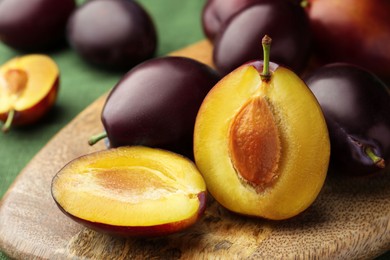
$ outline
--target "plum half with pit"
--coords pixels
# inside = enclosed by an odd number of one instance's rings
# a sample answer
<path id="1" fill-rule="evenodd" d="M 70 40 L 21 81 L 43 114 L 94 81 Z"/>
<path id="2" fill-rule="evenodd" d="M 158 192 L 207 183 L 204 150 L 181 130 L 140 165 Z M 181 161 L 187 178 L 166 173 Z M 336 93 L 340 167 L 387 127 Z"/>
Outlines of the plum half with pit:
<path id="1" fill-rule="evenodd" d="M 311 46 L 312 42 L 309 21 L 304 9 L 299 5 L 291 1 L 283 0 L 264 0 L 259 3 L 253 4 L 234 15 L 225 22 L 222 29 L 216 37 L 214 42 L 213 59 L 215 65 L 218 71 L 222 74 L 227 74 L 247 61 L 262 59 L 260 44 L 262 36 L 266 34 L 270 36 L 274 41 L 271 53 L 274 61 L 289 68 L 299 75 L 306 68 L 311 52 Z"/>
<path id="2" fill-rule="evenodd" d="M 219 203 L 231 211 L 246 215 L 278 220 L 290 218 L 304 211 L 315 201 L 324 183 L 327 174 L 330 150 L 329 138 L 325 120 L 318 102 L 304 82 L 292 71 L 269 60 L 270 37 L 264 37 L 264 61 L 259 60 L 244 64 L 220 80 L 207 95 L 200 108 L 196 120 L 194 132 L 194 156 L 196 164 L 204 178 L 209 192 Z"/>
<path id="3" fill-rule="evenodd" d="M 141 5 L 134 1 L 120 0 L 96 0 L 86 2 L 75 11 L 69 20 L 67 28 L 67 36 L 68 40 L 77 53 L 87 61 L 100 67 L 126 70 L 143 61 L 150 58 L 154 55 L 157 45 L 157 34 L 153 20 L 145 9 Z"/>
<path id="4" fill-rule="evenodd" d="M 355 65 L 344 63 L 333 63 L 321 67 L 309 75 L 305 77 L 305 81 L 318 100 L 324 113 L 329 130 L 332 150 L 331 151 L 331 170 L 339 174 L 344 173 L 350 175 L 366 175 L 381 171 L 389 165 L 390 159 L 390 93 L 388 87 L 376 76 L 372 73 L 362 68 Z"/>
<path id="5" fill-rule="evenodd" d="M 144 62 L 130 70 L 115 86 L 107 99 L 102 112 L 102 121 L 106 132 L 90 139 L 90 145 L 107 135 L 112 148 L 127 145 L 142 145 L 163 148 L 190 156 L 192 152 L 192 138 L 194 124 L 197 112 L 205 96 L 220 78 L 216 71 L 207 65 L 190 58 L 170 56 L 152 59 Z"/>
<path id="6" fill-rule="evenodd" d="M 0 3 L 0 40 L 5 44 L 13 48 L 25 51 L 40 51 L 55 47 L 65 43 L 65 30 L 68 19 L 76 7 L 75 0 L 27 0 L 2 0 Z"/>

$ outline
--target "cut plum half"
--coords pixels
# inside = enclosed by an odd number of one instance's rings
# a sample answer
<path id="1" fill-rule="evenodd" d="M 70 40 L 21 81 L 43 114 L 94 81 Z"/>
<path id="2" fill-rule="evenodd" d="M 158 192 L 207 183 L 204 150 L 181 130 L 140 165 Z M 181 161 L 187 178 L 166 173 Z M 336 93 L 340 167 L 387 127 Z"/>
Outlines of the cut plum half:
<path id="1" fill-rule="evenodd" d="M 154 236 L 165 235 L 180 231 L 194 224 L 204 212 L 206 204 L 206 187 L 203 179 L 193 162 L 183 156 L 164 150 L 139 146 L 121 147 L 97 152 L 80 157 L 72 161 L 57 173 L 52 182 L 52 195 L 59 208 L 67 215 L 73 219 L 95 230 L 123 236 Z"/>
<path id="2" fill-rule="evenodd" d="M 30 54 L 14 58 L 1 65 L 0 70 L 0 121 L 4 121 L 3 131 L 8 131 L 11 126 L 26 125 L 34 123 L 44 116 L 53 106 L 57 98 L 59 87 L 59 82 L 60 72 L 56 62 L 47 55 L 37 54 Z"/>
<path id="3" fill-rule="evenodd" d="M 307 209 L 315 200 L 319 194 L 326 178 L 330 153 L 330 143 L 326 123 L 320 107 L 313 94 L 298 76 L 290 70 L 274 63 L 269 63 L 269 76 L 262 76 L 263 61 L 255 61 L 243 65 L 226 76 L 209 92 L 202 104 L 197 116 L 194 133 L 194 149 L 195 161 L 206 182 L 210 194 L 222 205 L 230 210 L 241 214 L 277 220 L 290 218 Z"/>

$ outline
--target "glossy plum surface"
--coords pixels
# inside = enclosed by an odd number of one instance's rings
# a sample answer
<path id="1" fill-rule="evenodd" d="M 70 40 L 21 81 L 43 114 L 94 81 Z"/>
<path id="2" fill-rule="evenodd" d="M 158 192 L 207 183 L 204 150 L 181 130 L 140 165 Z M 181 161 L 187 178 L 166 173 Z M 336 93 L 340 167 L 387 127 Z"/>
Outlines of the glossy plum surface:
<path id="1" fill-rule="evenodd" d="M 354 175 L 363 175 L 376 172 L 382 169 L 379 163 L 374 163 L 367 154 L 367 149 L 370 148 L 376 155 L 384 160 L 384 166 L 388 167 L 390 160 L 390 93 L 388 87 L 373 74 L 359 67 L 353 65 L 342 63 L 336 63 L 323 66 L 304 79 L 307 84 L 317 98 L 322 108 L 328 125 L 331 143 L 331 165 L 334 171 Z"/>
<path id="2" fill-rule="evenodd" d="M 366 68 L 380 77 L 390 77 L 390 53 L 389 49 L 390 43 L 390 1 L 386 0 L 362 0 L 358 1 L 352 0 L 309 0 L 306 9 L 309 17 L 316 48 L 316 52 L 324 62 L 346 62 L 355 64 Z"/>
<path id="3" fill-rule="evenodd" d="M 65 42 L 65 28 L 69 17 L 74 10 L 76 5 L 74 0 L 13 0 L 0 0 L 0 40 L 7 45 L 13 48 L 25 51 L 39 51 L 56 46 Z"/>
<path id="4" fill-rule="evenodd" d="M 202 12 L 202 27 L 205 34 L 210 40 L 213 40 L 218 33 L 221 29 L 223 25 L 230 17 L 244 9 L 252 4 L 256 3 L 260 3 L 265 0 L 208 0 L 205 5 Z"/>
<path id="5" fill-rule="evenodd" d="M 90 1 L 79 7 L 70 18 L 67 29 L 67 36 L 70 44 L 80 56 L 91 63 L 107 68 L 112 68 L 127 69 L 153 56 L 157 46 L 157 35 L 153 21 L 145 9 L 134 1 L 120 0 L 96 0 Z"/>
<path id="6" fill-rule="evenodd" d="M 112 147 L 135 144 L 169 149 L 181 153 L 192 151 L 192 138 L 195 119 L 199 108 L 208 91 L 214 86 L 219 79 L 218 74 L 208 66 L 191 59 L 182 57 L 163 57 L 149 60 L 137 66 L 127 73 L 118 83 L 111 92 L 107 100 L 102 113 L 102 120 Z"/>
<path id="7" fill-rule="evenodd" d="M 218 70 L 222 74 L 226 74 L 246 62 L 251 60 L 262 59 L 261 40 L 264 35 L 269 35 L 273 40 L 270 57 L 271 56 L 275 62 L 288 67 L 298 74 L 301 73 L 306 66 L 310 54 L 311 46 L 310 28 L 307 17 L 303 9 L 298 5 L 292 2 L 283 0 L 265 0 L 260 4 L 254 4 L 233 16 L 227 21 L 220 33 L 215 40 L 214 45 L 213 60 Z"/>

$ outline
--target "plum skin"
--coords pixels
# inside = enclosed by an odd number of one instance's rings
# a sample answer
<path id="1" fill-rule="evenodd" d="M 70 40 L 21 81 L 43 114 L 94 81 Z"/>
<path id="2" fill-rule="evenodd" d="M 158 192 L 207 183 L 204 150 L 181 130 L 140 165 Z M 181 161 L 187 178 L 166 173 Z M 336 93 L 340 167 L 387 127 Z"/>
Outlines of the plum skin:
<path id="1" fill-rule="evenodd" d="M 17 0 L 2 0 L 0 3 L 0 40 L 7 45 L 18 50 L 31 51 L 43 50 L 57 46 L 61 43 L 65 43 L 65 30 L 68 19 L 71 14 L 76 8 L 76 4 L 74 0 L 37 0 L 33 1 Z"/>
<path id="2" fill-rule="evenodd" d="M 390 43 L 390 35 L 389 31 L 390 23 L 390 2 L 386 0 L 378 0 L 376 1 L 364 0 L 359 1 L 349 0 L 340 1 L 336 0 L 309 0 L 305 9 L 310 20 L 315 48 L 315 53 L 323 64 L 334 62 L 348 62 L 365 68 L 383 78 L 389 77 L 390 70 L 388 65 L 390 61 L 390 52 L 387 50 Z"/>
<path id="3" fill-rule="evenodd" d="M 201 103 L 208 92 L 217 82 L 221 78 L 215 70 L 204 64 L 188 58 L 172 56 L 152 59 L 144 62 L 135 67 L 124 76 L 111 91 L 103 108 L 101 119 L 109 139 L 111 147 L 137 144 L 168 149 L 192 157 L 192 138 L 195 119 Z"/>
<path id="4" fill-rule="evenodd" d="M 264 0 L 208 0 L 203 8 L 202 13 L 202 27 L 204 32 L 208 39 L 213 41 L 223 26 L 223 25 L 230 17 L 251 5 L 255 3 L 260 3 Z"/>
<path id="5" fill-rule="evenodd" d="M 298 5 L 290 1 L 270 0 L 264 0 L 259 3 L 253 4 L 229 18 L 224 25 L 214 42 L 213 61 L 219 72 L 224 75 L 230 72 L 248 61 L 262 59 L 261 42 L 261 38 L 266 34 L 270 36 L 273 40 L 270 56 L 271 56 L 273 61 L 289 68 L 298 74 L 302 73 L 306 66 L 310 57 L 312 43 L 310 27 L 308 18 L 304 10 Z"/>
<path id="6" fill-rule="evenodd" d="M 359 176 L 372 174 L 376 172 L 380 172 L 382 168 L 375 164 L 367 155 L 365 150 L 370 147 L 376 155 L 382 158 L 387 165 L 390 160 L 390 91 L 380 79 L 370 72 L 358 66 L 346 63 L 333 63 L 321 67 L 305 77 L 304 80 L 317 98 L 324 113 L 328 127 L 331 141 L 331 170 L 336 173 Z"/>
<path id="7" fill-rule="evenodd" d="M 202 192 L 198 194 L 200 205 L 197 215 L 187 220 L 178 221 L 173 223 L 168 223 L 151 226 L 117 226 L 103 223 L 93 222 L 77 217 L 73 215 L 68 212 L 56 201 L 55 202 L 58 208 L 67 216 L 74 221 L 83 225 L 89 228 L 98 232 L 119 237 L 139 237 L 149 238 L 163 236 L 174 234 L 178 232 L 177 227 L 180 226 L 180 231 L 184 231 L 197 222 L 203 215 L 205 211 L 206 207 L 207 196 L 207 192 Z"/>
<path id="8" fill-rule="evenodd" d="M 127 69 L 141 62 L 154 56 L 157 46 L 157 34 L 153 20 L 145 9 L 136 2 L 123 0 L 97 0 L 87 2 L 81 6 L 72 14 L 67 25 L 67 39 L 74 50 L 87 61 L 98 66 L 110 69 Z"/>

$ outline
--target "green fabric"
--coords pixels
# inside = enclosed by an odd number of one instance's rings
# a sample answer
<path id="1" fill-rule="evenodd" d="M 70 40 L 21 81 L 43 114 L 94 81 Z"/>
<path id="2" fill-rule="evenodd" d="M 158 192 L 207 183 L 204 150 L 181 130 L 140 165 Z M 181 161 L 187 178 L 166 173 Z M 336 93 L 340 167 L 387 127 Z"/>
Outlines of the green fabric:
<path id="1" fill-rule="evenodd" d="M 110 90 L 121 77 L 123 73 L 100 70 L 87 64 L 69 47 L 49 54 L 58 63 L 61 74 L 61 84 L 58 99 L 54 108 L 44 120 L 35 125 L 23 128 L 14 128 L 6 134 L 0 133 L 0 199 L 4 195 L 19 173 L 39 150 L 62 128 L 86 107 L 103 94 Z M 156 56 L 162 56 L 174 50 L 182 48 L 203 38 L 200 15 L 205 0 L 138 0 L 140 4 L 144 6 L 154 20 L 158 33 L 158 47 Z M 12 58 L 21 54 L 0 43 L 0 65 Z M 0 251 L 0 260 L 6 259 Z M 85 1 L 77 1 L 81 3 Z"/>

